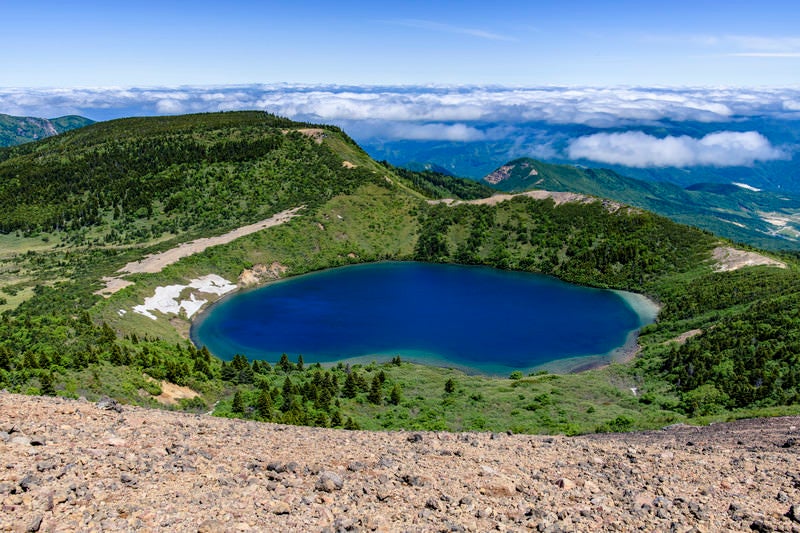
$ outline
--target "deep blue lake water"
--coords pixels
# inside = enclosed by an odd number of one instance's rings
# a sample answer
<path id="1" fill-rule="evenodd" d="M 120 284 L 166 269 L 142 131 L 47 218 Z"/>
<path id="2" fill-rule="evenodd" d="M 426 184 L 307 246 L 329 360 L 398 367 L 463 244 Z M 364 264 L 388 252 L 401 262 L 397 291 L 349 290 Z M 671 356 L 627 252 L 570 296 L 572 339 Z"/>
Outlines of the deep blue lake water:
<path id="1" fill-rule="evenodd" d="M 576 286 L 545 276 L 486 268 L 406 262 L 391 262 L 344 267 L 293 278 L 229 297 L 210 308 L 192 327 L 192 340 L 199 346 L 206 345 L 213 354 L 228 360 L 237 353 L 274 363 L 286 352 L 293 361 L 301 353 L 306 363 L 361 359 L 367 361 L 400 355 L 402 359 L 503 376 L 514 370 L 531 370 L 546 364 L 567 369 L 608 360 L 610 353 L 626 344 L 632 334 L 655 316 L 637 309 L 635 295 Z"/>

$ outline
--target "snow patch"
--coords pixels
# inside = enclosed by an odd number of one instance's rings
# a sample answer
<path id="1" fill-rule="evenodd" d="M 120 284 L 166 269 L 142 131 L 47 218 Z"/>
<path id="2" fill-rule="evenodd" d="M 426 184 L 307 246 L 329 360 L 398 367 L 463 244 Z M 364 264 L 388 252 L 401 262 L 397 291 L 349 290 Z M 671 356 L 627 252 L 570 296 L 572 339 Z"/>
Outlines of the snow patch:
<path id="1" fill-rule="evenodd" d="M 744 189 L 756 192 L 760 192 L 762 189 L 751 186 L 747 184 L 736 182 L 732 182 L 732 184 Z"/>
<path id="2" fill-rule="evenodd" d="M 187 299 L 181 299 L 182 293 L 188 289 L 194 289 L 198 292 L 217 295 L 222 295 L 234 291 L 237 287 L 226 279 L 214 274 L 211 274 L 203 277 L 191 280 L 188 285 L 170 285 L 156 288 L 153 296 L 145 299 L 144 304 L 133 307 L 133 311 L 154 320 L 158 318 L 150 311 L 158 311 L 164 314 L 173 314 L 178 315 L 183 311 L 188 319 L 195 314 L 209 301 L 198 297 L 197 292 L 190 292 Z"/>

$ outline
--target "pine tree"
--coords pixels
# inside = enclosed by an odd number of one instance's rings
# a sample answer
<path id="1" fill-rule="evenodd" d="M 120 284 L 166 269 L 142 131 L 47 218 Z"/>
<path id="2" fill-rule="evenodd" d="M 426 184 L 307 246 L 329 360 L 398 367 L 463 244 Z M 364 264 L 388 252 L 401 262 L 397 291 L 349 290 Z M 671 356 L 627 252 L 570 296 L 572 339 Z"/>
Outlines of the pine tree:
<path id="1" fill-rule="evenodd" d="M 342 390 L 342 396 L 345 398 L 355 398 L 358 390 L 358 382 L 354 372 L 352 372 L 347 374 Z"/>
<path id="2" fill-rule="evenodd" d="M 381 382 L 378 375 L 373 377 L 371 385 L 370 390 L 367 396 L 367 400 L 371 403 L 378 405 L 382 405 L 382 395 Z"/>
<path id="3" fill-rule="evenodd" d="M 296 364 L 296 368 L 299 372 L 304 370 L 304 360 L 302 354 L 298 354 L 298 359 Z"/>
<path id="4" fill-rule="evenodd" d="M 262 389 L 259 393 L 256 402 L 256 408 L 258 412 L 259 416 L 267 420 L 271 419 L 271 413 L 273 404 L 271 394 L 270 396 L 269 390 Z"/>
<path id="5" fill-rule="evenodd" d="M 455 381 L 451 378 L 449 378 L 446 382 L 444 386 L 444 389 L 445 393 L 450 394 L 454 392 L 455 390 L 456 385 Z"/>
<path id="6" fill-rule="evenodd" d="M 344 429 L 349 430 L 359 430 L 360 428 L 359 424 L 356 422 L 350 417 L 348 417 L 347 420 L 344 425 Z"/>
<path id="7" fill-rule="evenodd" d="M 391 391 L 389 400 L 390 404 L 395 405 L 399 405 L 402 399 L 402 395 L 400 387 L 398 384 L 395 384 Z"/>
<path id="8" fill-rule="evenodd" d="M 289 361 L 287 354 L 283 353 L 280 358 L 279 362 L 277 364 L 278 369 L 283 372 L 287 373 L 292 370 L 294 365 Z"/>
<path id="9" fill-rule="evenodd" d="M 45 371 L 40 374 L 39 378 L 41 385 L 41 394 L 48 396 L 55 396 L 56 392 L 54 386 L 54 377 L 52 371 Z"/>
<path id="10" fill-rule="evenodd" d="M 241 391 L 237 390 L 234 395 L 232 403 L 232 407 L 231 409 L 233 413 L 239 414 L 243 414 L 245 409 L 243 398 Z"/>

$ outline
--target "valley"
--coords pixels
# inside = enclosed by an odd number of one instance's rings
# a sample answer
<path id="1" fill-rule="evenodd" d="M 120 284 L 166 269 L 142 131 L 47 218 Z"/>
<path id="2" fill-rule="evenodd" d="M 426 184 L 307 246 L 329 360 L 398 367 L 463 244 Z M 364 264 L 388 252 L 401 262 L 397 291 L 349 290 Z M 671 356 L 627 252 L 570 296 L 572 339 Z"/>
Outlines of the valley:
<path id="1" fill-rule="evenodd" d="M 535 191 L 513 196 L 496 196 L 484 185 L 441 175 L 400 170 L 374 161 L 338 128 L 297 123 L 262 113 L 246 112 L 129 119 L 102 123 L 0 153 L 0 204 L 8 206 L 0 220 L 5 232 L 0 281 L 4 311 L 0 325 L 0 380 L 8 391 L 94 398 L 106 393 L 124 402 L 158 407 L 163 381 L 194 390 L 199 396 L 179 400 L 180 408 L 241 418 L 348 428 L 482 430 L 569 434 L 655 428 L 675 422 L 700 422 L 795 412 L 794 315 L 797 303 L 797 264 L 790 256 L 745 249 L 724 239 L 635 208 L 581 193 Z M 186 341 L 194 312 L 231 290 L 334 267 L 388 260 L 464 264 L 546 274 L 586 286 L 633 291 L 654 299 L 663 307 L 657 322 L 641 330 L 634 360 L 576 374 L 538 374 L 488 378 L 445 368 L 367 360 L 331 367 L 301 364 L 298 353 L 264 365 L 243 355 L 225 362 Z M 743 360 L 737 338 L 756 338 L 755 355 Z M 720 272 L 718 261 L 741 268 Z M 101 165 L 87 174 L 86 159 Z M 146 304 L 169 287 L 160 303 Z M 199 281 L 214 276 L 213 290 Z M 104 289 L 112 278 L 116 291 Z M 543 166 L 536 179 L 548 177 Z"/>

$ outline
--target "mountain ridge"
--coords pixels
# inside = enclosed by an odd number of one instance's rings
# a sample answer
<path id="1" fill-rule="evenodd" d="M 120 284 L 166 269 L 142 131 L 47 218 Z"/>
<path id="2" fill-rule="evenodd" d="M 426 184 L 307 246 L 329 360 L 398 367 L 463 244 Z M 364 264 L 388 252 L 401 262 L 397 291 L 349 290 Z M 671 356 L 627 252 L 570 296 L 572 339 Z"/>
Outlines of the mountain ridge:
<path id="1" fill-rule="evenodd" d="M 528 158 L 521 158 L 510 161 L 482 179 L 502 191 L 517 192 L 533 188 L 589 194 L 618 201 L 655 212 L 679 222 L 696 226 L 726 237 L 755 246 L 775 250 L 800 250 L 800 197 L 766 191 L 757 191 L 732 184 L 702 183 L 685 188 L 671 183 L 646 181 L 628 177 L 607 169 L 584 168 L 571 165 L 554 165 Z"/>
<path id="2" fill-rule="evenodd" d="M 32 117 L 18 117 L 0 113 L 0 147 L 13 146 L 38 140 L 92 124 L 95 121 L 76 115 L 68 115 L 51 119 Z"/>

